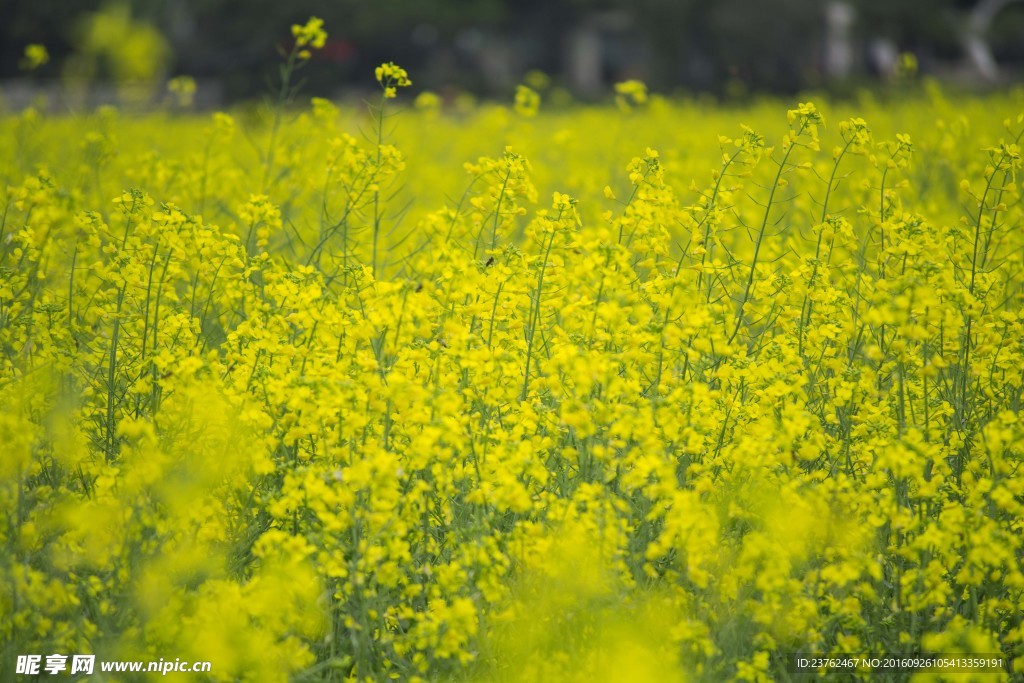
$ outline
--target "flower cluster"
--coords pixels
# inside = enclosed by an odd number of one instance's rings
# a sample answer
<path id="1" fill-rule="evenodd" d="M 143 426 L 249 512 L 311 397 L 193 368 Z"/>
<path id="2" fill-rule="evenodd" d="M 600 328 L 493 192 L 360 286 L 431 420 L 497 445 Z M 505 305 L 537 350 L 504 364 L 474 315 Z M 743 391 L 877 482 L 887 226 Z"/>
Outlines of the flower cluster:
<path id="1" fill-rule="evenodd" d="M 45 46 L 40 44 L 30 44 L 25 47 L 23 56 L 20 65 L 25 71 L 33 71 L 49 62 L 49 53 Z"/>
<path id="2" fill-rule="evenodd" d="M 389 99 L 397 97 L 397 88 L 411 86 L 412 82 L 409 78 L 406 70 L 396 65 L 392 62 L 387 62 L 382 64 L 375 69 L 375 75 L 376 79 L 383 89 L 385 98 Z"/>
<path id="3" fill-rule="evenodd" d="M 628 111 L 634 107 L 646 103 L 648 99 L 648 92 L 646 84 L 640 80 L 632 79 L 625 81 L 616 83 L 614 87 L 616 95 L 616 103 L 621 110 Z"/>
<path id="4" fill-rule="evenodd" d="M 320 49 L 324 47 L 328 36 L 323 27 L 323 20 L 316 17 L 312 17 L 303 25 L 294 24 L 291 28 L 292 35 L 295 41 L 295 48 L 299 51 L 295 54 L 301 59 L 305 60 L 311 58 L 311 49 Z"/>
<path id="5" fill-rule="evenodd" d="M 539 110 L 541 98 L 537 92 L 525 85 L 518 85 L 516 91 L 515 96 L 514 107 L 515 111 L 522 116 L 527 118 L 531 118 L 536 116 Z"/>

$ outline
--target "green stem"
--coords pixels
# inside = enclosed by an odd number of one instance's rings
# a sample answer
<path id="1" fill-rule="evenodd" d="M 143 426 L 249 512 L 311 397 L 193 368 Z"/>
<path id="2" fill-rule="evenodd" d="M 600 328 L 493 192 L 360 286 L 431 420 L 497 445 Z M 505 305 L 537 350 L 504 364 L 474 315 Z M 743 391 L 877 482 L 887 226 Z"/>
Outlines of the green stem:
<path id="1" fill-rule="evenodd" d="M 539 272 L 537 285 L 534 300 L 531 305 L 530 321 L 527 334 L 527 343 L 526 362 L 524 372 L 524 381 L 519 401 L 525 401 L 528 394 L 529 382 L 529 376 L 533 345 L 536 334 L 536 328 L 539 318 L 544 278 L 546 269 L 556 230 L 552 229 L 547 244 Z M 560 211 L 556 221 L 560 220 L 562 212 Z"/>
<path id="2" fill-rule="evenodd" d="M 745 286 L 743 295 L 737 310 L 735 326 L 727 342 L 731 344 L 737 335 L 742 324 L 745 307 L 748 302 L 756 271 L 760 251 L 776 193 L 782 174 L 785 170 L 788 159 L 797 143 L 793 140 L 789 145 L 781 161 L 771 189 L 762 220 L 754 246 L 754 253 Z M 804 125 L 795 135 L 799 136 L 803 131 Z"/>
<path id="3" fill-rule="evenodd" d="M 108 365 L 107 380 L 106 436 L 106 459 L 108 463 L 113 461 L 116 455 L 116 427 L 114 423 L 115 399 L 115 376 L 117 364 L 117 352 L 120 327 L 120 318 L 125 292 L 127 288 L 127 282 L 119 290 L 115 317 L 113 323 Z"/>

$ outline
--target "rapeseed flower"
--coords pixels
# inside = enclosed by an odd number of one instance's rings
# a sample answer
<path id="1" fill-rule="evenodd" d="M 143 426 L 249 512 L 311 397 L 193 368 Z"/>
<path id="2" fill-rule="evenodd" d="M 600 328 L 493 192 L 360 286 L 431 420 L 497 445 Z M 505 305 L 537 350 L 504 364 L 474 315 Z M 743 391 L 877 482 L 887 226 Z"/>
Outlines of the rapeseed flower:
<path id="1" fill-rule="evenodd" d="M 625 679 L 770 680 L 787 676 L 783 654 L 940 651 L 1022 657 L 1019 611 L 1024 423 L 1018 416 L 1024 376 L 1020 119 L 992 113 L 1020 105 L 1012 96 L 874 102 L 797 104 L 787 114 L 773 102 L 753 102 L 738 111 L 655 98 L 635 81 L 616 88 L 629 116 L 608 105 L 554 114 L 519 96 L 532 121 L 517 124 L 511 107 L 464 104 L 449 118 L 429 95 L 387 127 L 384 108 L 371 107 L 374 135 L 359 137 L 362 115 L 318 98 L 294 118 L 275 113 L 266 123 L 230 115 L 131 116 L 107 109 L 73 120 L 31 112 L 0 118 L 15 146 L 0 151 L 0 169 L 8 179 L 0 238 L 0 443 L 1 641 L 6 652 L 91 651 L 108 658 L 167 654 L 212 662 L 218 679 L 582 680 Z M 327 39 L 321 21 L 294 29 L 293 67 Z M 375 71 L 385 102 L 411 83 L 406 70 L 387 62 Z"/>

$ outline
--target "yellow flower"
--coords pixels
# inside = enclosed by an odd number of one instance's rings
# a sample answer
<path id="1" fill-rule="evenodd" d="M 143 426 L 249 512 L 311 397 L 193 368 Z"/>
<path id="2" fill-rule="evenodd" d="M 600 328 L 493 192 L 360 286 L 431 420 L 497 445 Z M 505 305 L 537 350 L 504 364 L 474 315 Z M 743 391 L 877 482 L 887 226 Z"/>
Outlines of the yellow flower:
<path id="1" fill-rule="evenodd" d="M 516 91 L 515 96 L 514 107 L 515 111 L 520 115 L 527 118 L 531 118 L 536 116 L 539 110 L 540 104 L 540 95 L 535 91 L 525 85 L 518 85 Z"/>
<path id="2" fill-rule="evenodd" d="M 175 96 L 177 105 L 183 107 L 191 106 L 193 102 L 196 90 L 196 82 L 191 76 L 178 76 L 168 81 L 167 88 L 168 92 Z"/>
<path id="3" fill-rule="evenodd" d="M 25 48 L 20 64 L 21 68 L 27 71 L 33 71 L 49 62 L 49 55 L 45 46 L 41 44 L 28 44 Z"/>
<path id="4" fill-rule="evenodd" d="M 640 80 L 633 79 L 617 83 L 614 87 L 616 94 L 616 102 L 620 109 L 627 112 L 635 106 L 646 103 L 648 99 L 648 92 L 646 84 Z"/>
<path id="5" fill-rule="evenodd" d="M 387 62 L 382 64 L 375 69 L 375 75 L 376 79 L 381 86 L 384 92 L 384 98 L 388 99 L 396 97 L 398 87 L 407 87 L 413 85 L 405 69 L 398 66 L 391 62 Z"/>
<path id="6" fill-rule="evenodd" d="M 440 96 L 431 91 L 423 91 L 417 95 L 414 101 L 414 107 L 419 110 L 427 112 L 435 112 L 440 109 L 442 102 Z"/>
<path id="7" fill-rule="evenodd" d="M 327 34 L 323 27 L 323 20 L 314 16 L 309 19 L 305 25 L 292 25 L 291 30 L 292 34 L 295 39 L 295 44 L 296 48 L 301 48 L 310 47 L 314 49 L 320 49 L 324 47 L 327 38 Z M 299 55 L 304 54 L 304 58 L 309 58 L 309 50 L 302 50 Z"/>

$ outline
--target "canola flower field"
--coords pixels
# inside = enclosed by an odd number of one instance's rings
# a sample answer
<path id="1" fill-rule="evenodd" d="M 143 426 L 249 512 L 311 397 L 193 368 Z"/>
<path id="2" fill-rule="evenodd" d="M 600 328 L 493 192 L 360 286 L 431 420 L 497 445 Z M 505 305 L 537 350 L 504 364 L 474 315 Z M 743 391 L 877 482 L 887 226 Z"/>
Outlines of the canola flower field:
<path id="1" fill-rule="evenodd" d="M 522 86 L 511 104 L 441 106 L 437 96 L 404 94 L 413 74 L 387 63 L 376 71 L 381 95 L 367 111 L 316 99 L 209 116 L 174 109 L 135 115 L 107 108 L 81 115 L 3 114 L 0 122 L 0 414 L 0 648 L 6 677 L 18 653 L 93 653 L 104 658 L 208 660 L 211 680 L 720 681 L 796 680 L 785 654 L 935 653 L 1001 656 L 1024 669 L 1024 422 L 1024 279 L 1020 147 L 1024 93 L 953 98 L 932 85 L 891 101 L 788 103 L 768 99 L 733 108 L 654 97 L 638 81 L 619 85 L 617 105 L 544 108 L 544 93 Z M 313 24 L 297 28 L 282 87 L 321 40 Z M 901 681 L 911 674 L 860 672 L 845 677 Z M 956 680 L 1010 680 L 1005 674 L 946 676 Z"/>

